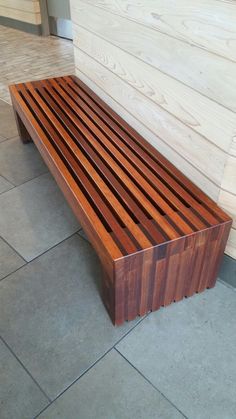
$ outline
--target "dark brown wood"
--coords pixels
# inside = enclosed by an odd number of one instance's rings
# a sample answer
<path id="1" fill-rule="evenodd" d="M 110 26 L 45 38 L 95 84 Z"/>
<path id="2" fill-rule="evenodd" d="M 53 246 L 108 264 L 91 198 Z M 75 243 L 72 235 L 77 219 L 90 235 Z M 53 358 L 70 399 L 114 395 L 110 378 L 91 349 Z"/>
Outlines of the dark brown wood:
<path id="1" fill-rule="evenodd" d="M 16 111 L 13 106 L 13 108 L 14 114 L 17 127 L 19 135 L 20 138 L 23 143 L 27 143 L 32 142 L 32 140 L 25 126 L 22 122 Z"/>
<path id="2" fill-rule="evenodd" d="M 67 76 L 9 86 L 21 141 L 26 142 L 33 140 L 87 234 L 101 261 L 103 268 L 102 298 L 114 324 L 121 324 L 126 320 L 130 320 L 166 305 L 214 286 L 219 266 L 225 247 L 232 222 L 229 216 L 167 160 L 75 76 Z"/>

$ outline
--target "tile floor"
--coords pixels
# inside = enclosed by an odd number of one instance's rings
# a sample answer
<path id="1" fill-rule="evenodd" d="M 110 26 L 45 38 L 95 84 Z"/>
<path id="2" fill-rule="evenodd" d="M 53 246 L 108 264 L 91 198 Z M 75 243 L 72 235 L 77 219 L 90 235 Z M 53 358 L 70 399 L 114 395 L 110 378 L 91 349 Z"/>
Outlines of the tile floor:
<path id="1" fill-rule="evenodd" d="M 14 83 L 18 83 L 26 81 L 58 76 L 74 73 L 74 66 L 73 45 L 71 41 L 54 37 L 40 37 L 4 27 L 0 25 L 0 98 L 10 103 L 10 97 L 8 89 L 8 85 Z M 3 138 L 4 136 L 4 126 L 3 124 Z M 1 133 L 0 140 L 1 142 Z"/>
<path id="2" fill-rule="evenodd" d="M 236 336 L 236 294 L 235 289 L 219 281 L 214 289 L 205 292 L 120 327 L 113 327 L 99 297 L 100 269 L 97 257 L 33 144 L 22 145 L 18 138 L 11 107 L 5 102 L 0 101 L 0 333 L 0 419 L 57 418 L 64 419 L 226 419 L 236 419 L 236 365 L 235 358 Z M 32 35 L 28 40 L 32 47 Z"/>

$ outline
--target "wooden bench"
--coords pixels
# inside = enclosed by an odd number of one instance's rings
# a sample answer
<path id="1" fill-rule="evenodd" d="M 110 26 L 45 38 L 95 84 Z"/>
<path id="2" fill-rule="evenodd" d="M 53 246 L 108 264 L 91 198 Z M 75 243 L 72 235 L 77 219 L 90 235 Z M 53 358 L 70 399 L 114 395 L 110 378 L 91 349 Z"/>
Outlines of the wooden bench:
<path id="1" fill-rule="evenodd" d="M 219 266 L 225 247 L 231 225 L 231 219 L 209 198 L 168 161 L 84 84 L 75 75 L 9 86 L 21 140 L 26 143 L 33 140 L 89 238 L 101 261 L 103 269 L 102 294 L 105 305 L 114 324 L 122 324 L 125 320 L 129 320 L 188 296 L 214 286 Z"/>

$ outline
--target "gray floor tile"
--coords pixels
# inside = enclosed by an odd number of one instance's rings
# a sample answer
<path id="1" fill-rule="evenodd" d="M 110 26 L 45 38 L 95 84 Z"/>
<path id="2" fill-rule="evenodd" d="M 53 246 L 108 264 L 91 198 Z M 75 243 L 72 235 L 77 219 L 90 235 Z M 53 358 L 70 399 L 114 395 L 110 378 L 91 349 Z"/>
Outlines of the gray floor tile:
<path id="1" fill-rule="evenodd" d="M 14 186 L 0 175 L 0 194 L 4 192 L 13 188 Z"/>
<path id="2" fill-rule="evenodd" d="M 236 345 L 236 293 L 222 284 L 218 282 L 215 288 L 204 293 L 170 306 L 150 315 L 128 336 L 118 345 L 118 350 L 137 368 L 170 400 L 190 419 L 231 419 L 236 417 L 236 393 L 235 389 L 236 375 L 235 349 Z"/>
<path id="3" fill-rule="evenodd" d="M 128 363 L 114 350 L 113 350 L 97 364 L 76 383 L 58 399 L 43 413 L 38 417 L 41 419 L 73 419 L 77 418 L 86 419 L 173 419 L 180 419 L 184 417 L 158 392 Z"/>
<path id="4" fill-rule="evenodd" d="M 17 129 L 13 112 L 12 106 L 11 106 L 4 101 L 0 99 L 0 134 L 1 136 L 6 138 L 10 138 L 17 135 Z"/>
<path id="5" fill-rule="evenodd" d="M 5 345 L 0 339 L 0 415 L 1 419 L 30 419 L 41 411 L 48 403 L 47 399 L 35 383 Z"/>
<path id="6" fill-rule="evenodd" d="M 78 230 L 80 226 L 55 182 L 49 173 L 48 173 L 0 195 L 0 234 L 25 260 L 29 261 L 71 235 Z"/>
<path id="7" fill-rule="evenodd" d="M 25 264 L 25 261 L 7 244 L 0 238 L 0 280 L 7 275 L 13 272 Z"/>
<path id="8" fill-rule="evenodd" d="M 40 175 L 47 172 L 47 168 L 42 159 L 37 149 L 33 143 L 23 144 L 18 137 L 16 137 L 0 143 L 0 174 L 4 176 L 8 180 L 15 185 L 19 185 Z"/>
<path id="9" fill-rule="evenodd" d="M 114 327 L 111 322 L 100 298 L 98 287 L 98 282 L 100 278 L 100 264 L 90 244 L 76 234 L 0 282 L 0 332 L 27 368 L 36 379 L 47 394 L 53 398 L 69 385 L 120 339 L 136 322 L 125 323 L 122 327 Z"/>

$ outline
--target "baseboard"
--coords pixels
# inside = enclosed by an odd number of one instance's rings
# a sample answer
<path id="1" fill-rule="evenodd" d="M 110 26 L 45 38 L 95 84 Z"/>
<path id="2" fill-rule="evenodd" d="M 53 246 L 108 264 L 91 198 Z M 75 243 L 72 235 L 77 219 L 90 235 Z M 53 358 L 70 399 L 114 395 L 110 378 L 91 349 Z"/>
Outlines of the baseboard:
<path id="1" fill-rule="evenodd" d="M 38 35 L 42 35 L 42 29 L 41 24 L 37 25 L 25 22 L 10 18 L 2 16 L 0 16 L 0 25 L 16 29 L 33 34 Z"/>
<path id="2" fill-rule="evenodd" d="M 235 288 L 236 288 L 236 260 L 227 255 L 224 255 L 224 256 L 220 269 L 218 276 L 221 280 L 229 284 Z"/>

